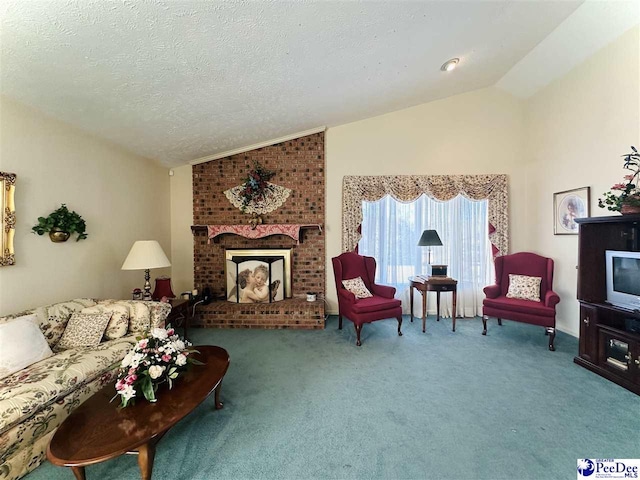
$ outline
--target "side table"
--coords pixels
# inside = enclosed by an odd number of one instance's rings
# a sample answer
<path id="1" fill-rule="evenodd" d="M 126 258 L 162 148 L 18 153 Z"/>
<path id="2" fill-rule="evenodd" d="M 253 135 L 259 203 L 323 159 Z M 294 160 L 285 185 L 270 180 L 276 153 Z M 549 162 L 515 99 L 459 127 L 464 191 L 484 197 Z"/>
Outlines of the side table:
<path id="1" fill-rule="evenodd" d="M 184 329 L 184 339 L 188 341 L 188 329 L 192 316 L 190 312 L 190 300 L 180 298 L 170 299 L 169 303 L 173 307 L 166 320 L 166 324 L 170 324 L 174 327 L 178 327 L 182 326 Z"/>
<path id="2" fill-rule="evenodd" d="M 457 280 L 449 277 L 437 277 L 431 276 L 426 279 L 419 277 L 410 277 L 410 296 L 411 322 L 413 322 L 414 314 L 413 303 L 414 289 L 416 289 L 422 294 L 422 328 L 423 334 L 426 330 L 427 294 L 430 291 L 435 291 L 437 296 L 437 321 L 440 321 L 440 292 L 452 292 L 452 331 L 455 332 L 456 314 L 457 286 Z"/>

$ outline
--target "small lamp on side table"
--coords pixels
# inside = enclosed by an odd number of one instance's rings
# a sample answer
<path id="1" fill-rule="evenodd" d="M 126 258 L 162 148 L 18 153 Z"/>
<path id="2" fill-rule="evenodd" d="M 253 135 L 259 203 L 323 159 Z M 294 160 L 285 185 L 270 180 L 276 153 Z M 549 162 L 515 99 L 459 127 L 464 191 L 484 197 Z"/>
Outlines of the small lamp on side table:
<path id="1" fill-rule="evenodd" d="M 145 270 L 145 279 L 143 300 L 152 300 L 150 278 L 150 269 L 157 268 L 162 268 L 172 266 L 158 242 L 154 240 L 136 241 L 133 245 L 121 268 L 123 270 Z"/>
<path id="2" fill-rule="evenodd" d="M 170 277 L 162 276 L 164 277 L 157 277 L 155 280 L 155 288 L 152 294 L 152 299 L 156 301 L 160 301 L 164 297 L 171 299 L 177 298 L 173 292 Z"/>
<path id="3" fill-rule="evenodd" d="M 447 265 L 431 265 L 431 246 L 443 246 L 442 242 L 436 230 L 431 229 L 429 230 L 424 230 L 417 246 L 428 246 L 428 261 L 427 274 L 430 276 L 447 276 Z"/>

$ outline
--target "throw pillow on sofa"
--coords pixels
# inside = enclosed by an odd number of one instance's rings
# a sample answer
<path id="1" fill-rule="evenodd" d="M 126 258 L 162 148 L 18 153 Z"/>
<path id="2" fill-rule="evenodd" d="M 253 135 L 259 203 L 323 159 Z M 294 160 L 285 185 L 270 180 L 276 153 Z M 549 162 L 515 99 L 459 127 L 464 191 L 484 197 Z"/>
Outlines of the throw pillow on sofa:
<path id="1" fill-rule="evenodd" d="M 91 313 L 95 314 L 100 313 L 105 313 L 110 315 L 110 319 L 104 332 L 104 337 L 108 340 L 113 340 L 125 336 L 128 330 L 130 314 L 128 306 L 115 303 L 106 303 L 105 303 L 86 308 L 81 311 L 81 313 Z"/>
<path id="2" fill-rule="evenodd" d="M 109 313 L 86 313 L 74 312 L 71 317 L 59 343 L 55 346 L 55 350 L 59 351 L 77 347 L 96 347 L 100 342 L 111 316 Z"/>
<path id="3" fill-rule="evenodd" d="M 0 378 L 3 378 L 50 356 L 53 354 L 45 338 L 38 325 L 36 315 L 32 314 L 17 318 L 9 322 L 0 324 Z"/>
<path id="4" fill-rule="evenodd" d="M 82 310 L 84 308 L 92 306 L 97 303 L 91 299 L 81 298 L 53 304 L 37 308 L 31 312 L 36 314 L 40 328 L 44 335 L 50 347 L 52 347 L 58 343 L 73 312 Z"/>
<path id="5" fill-rule="evenodd" d="M 143 301 L 123 300 L 114 301 L 114 304 L 125 305 L 129 310 L 130 319 L 129 322 L 129 333 L 147 331 L 151 328 L 150 317 L 150 309 Z"/>

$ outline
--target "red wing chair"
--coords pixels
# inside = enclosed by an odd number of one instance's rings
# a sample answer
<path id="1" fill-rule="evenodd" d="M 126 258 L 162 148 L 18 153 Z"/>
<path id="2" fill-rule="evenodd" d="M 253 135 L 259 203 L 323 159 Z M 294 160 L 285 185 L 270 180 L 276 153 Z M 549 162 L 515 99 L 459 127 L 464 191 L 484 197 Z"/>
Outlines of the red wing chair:
<path id="1" fill-rule="evenodd" d="M 394 298 L 396 288 L 389 286 L 378 285 L 374 282 L 376 267 L 376 262 L 373 257 L 363 256 L 351 252 L 347 252 L 332 258 L 339 308 L 339 329 L 342 329 L 342 315 L 354 323 L 357 339 L 356 346 L 361 346 L 360 334 L 363 324 L 383 319 L 396 318 L 398 322 L 398 335 L 402 336 L 401 328 L 402 320 L 402 314 L 401 301 Z M 361 277 L 366 287 L 373 296 L 366 298 L 358 298 L 343 286 L 342 280 L 352 279 Z"/>
<path id="2" fill-rule="evenodd" d="M 533 253 L 524 252 L 495 257 L 495 270 L 496 284 L 485 287 L 484 292 L 486 296 L 483 302 L 483 335 L 487 334 L 487 317 L 497 317 L 499 325 L 502 325 L 501 319 L 505 319 L 543 326 L 549 337 L 549 350 L 554 351 L 555 325 L 555 306 L 560 300 L 559 296 L 552 290 L 554 264 L 553 260 Z M 540 277 L 540 301 L 535 301 L 519 298 L 510 298 L 506 296 L 509 290 L 509 274 L 525 275 L 532 277 Z"/>

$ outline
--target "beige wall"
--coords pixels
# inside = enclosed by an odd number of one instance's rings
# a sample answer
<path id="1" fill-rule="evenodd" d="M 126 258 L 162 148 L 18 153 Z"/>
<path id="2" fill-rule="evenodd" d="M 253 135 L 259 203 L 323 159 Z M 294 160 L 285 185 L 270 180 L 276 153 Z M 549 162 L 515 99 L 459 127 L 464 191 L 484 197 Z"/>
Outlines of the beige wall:
<path id="1" fill-rule="evenodd" d="M 172 284 L 176 295 L 186 291 L 192 291 L 194 283 L 193 236 L 190 228 L 193 223 L 193 204 L 192 171 L 191 165 L 172 169 L 173 174 L 170 178 L 171 198 L 171 256 L 173 260 L 172 265 Z"/>
<path id="2" fill-rule="evenodd" d="M 500 173 L 509 175 L 511 230 L 511 249 L 523 249 L 528 243 L 521 224 L 526 216 L 525 177 L 522 172 L 524 135 L 523 126 L 523 105 L 512 96 L 494 88 L 488 88 L 349 124 L 328 129 L 326 138 L 327 180 L 326 232 L 327 236 L 327 296 L 330 312 L 337 313 L 337 301 L 330 258 L 341 253 L 342 202 L 342 180 L 345 175 L 386 175 L 473 174 Z"/>
<path id="3" fill-rule="evenodd" d="M 170 252 L 169 184 L 168 170 L 147 159 L 136 156 L 29 108 L 2 97 L 0 101 L 0 170 L 17 173 L 16 206 L 17 225 L 15 239 L 16 265 L 0 268 L 0 315 L 76 297 L 129 298 L 133 287 L 142 287 L 144 276 L 142 271 L 120 271 L 121 266 L 134 240 L 157 239 L 169 256 Z M 86 221 L 88 238 L 77 243 L 73 240 L 60 244 L 53 244 L 47 236 L 37 236 L 30 231 L 39 216 L 46 216 L 62 203 L 78 212 Z M 152 279 L 161 274 L 170 274 L 169 269 L 152 270 Z"/>
<path id="4" fill-rule="evenodd" d="M 553 193 L 585 186 L 591 187 L 591 216 L 603 216 L 615 214 L 597 206 L 597 199 L 614 184 L 623 180 L 621 155 L 630 151 L 629 145 L 640 146 L 640 34 L 637 26 L 571 71 L 566 75 L 528 100 L 526 111 L 527 150 L 530 162 L 527 177 L 531 192 L 530 222 L 525 224 L 532 249 L 554 258 L 556 262 L 554 288 L 562 298 L 557 310 L 558 328 L 577 337 L 579 329 L 579 307 L 576 297 L 577 276 L 576 272 L 578 236 L 553 236 Z"/>

